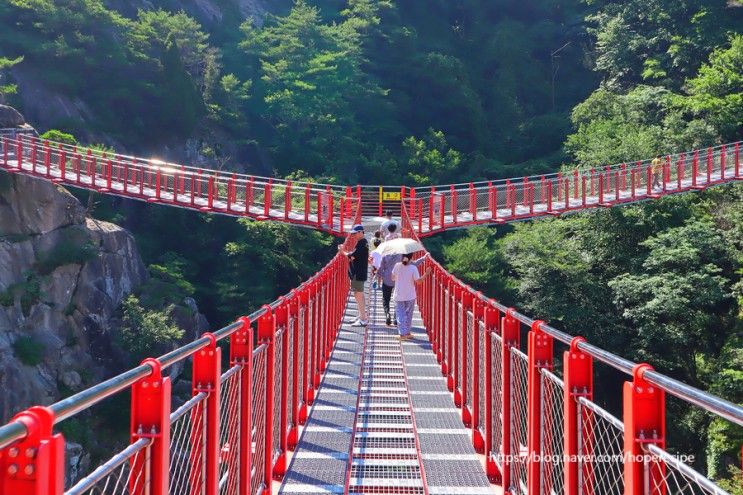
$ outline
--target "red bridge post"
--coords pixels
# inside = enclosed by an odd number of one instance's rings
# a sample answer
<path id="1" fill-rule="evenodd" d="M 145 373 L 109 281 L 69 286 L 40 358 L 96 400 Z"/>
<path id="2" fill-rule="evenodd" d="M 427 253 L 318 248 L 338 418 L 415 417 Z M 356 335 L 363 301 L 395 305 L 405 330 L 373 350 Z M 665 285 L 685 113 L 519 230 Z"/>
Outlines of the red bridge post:
<path id="1" fill-rule="evenodd" d="M 579 485 L 581 478 L 585 481 L 591 479 L 590 471 L 591 467 L 590 463 L 584 462 L 584 473 L 578 474 L 579 464 L 577 460 L 580 447 L 579 440 L 582 434 L 579 429 L 578 410 L 578 398 L 583 397 L 591 401 L 593 397 L 593 360 L 591 356 L 584 353 L 577 347 L 579 343 L 586 340 L 582 337 L 574 337 L 571 342 L 569 350 L 563 353 L 564 403 L 564 476 L 565 495 L 577 495 L 583 491 Z"/>
<path id="2" fill-rule="evenodd" d="M 660 462 L 649 464 L 643 446 L 649 444 L 654 444 L 661 448 L 665 448 L 665 392 L 645 381 L 643 376 L 646 371 L 653 371 L 652 365 L 643 363 L 635 366 L 632 373 L 633 381 L 624 383 L 623 392 L 624 452 L 624 473 L 625 495 L 663 495 L 664 465 Z"/>
<path id="3" fill-rule="evenodd" d="M 541 442 L 541 429 L 543 415 L 542 378 L 541 369 L 551 370 L 553 366 L 553 338 L 545 333 L 541 328 L 543 321 L 534 321 L 528 336 L 528 405 L 527 412 L 528 452 L 529 456 L 527 462 L 528 472 L 527 477 L 528 495 L 541 495 L 541 487 L 540 466 L 542 461 L 540 457 L 542 453 Z"/>
<path id="4" fill-rule="evenodd" d="M 204 477 L 205 495 L 216 495 L 218 491 L 219 479 L 220 428 L 221 350 L 216 344 L 216 338 L 212 333 L 207 333 L 202 336 L 207 337 L 210 342 L 208 346 L 198 351 L 193 357 L 192 386 L 193 396 L 203 392 L 209 395 L 205 398 L 206 422 L 203 426 L 206 432 L 206 442 L 204 450 Z M 196 445 L 202 432 L 198 431 L 191 431 L 191 437 L 192 445 Z M 200 474 L 202 466 L 189 465 L 192 474 L 196 469 Z M 201 478 L 201 474 L 194 476 L 193 473 L 189 479 L 196 480 Z M 203 409 L 196 413 L 201 415 L 201 420 L 204 421 L 204 413 Z M 192 460 L 200 461 L 192 456 Z"/>
<path id="5" fill-rule="evenodd" d="M 246 317 L 241 317 L 242 327 L 230 337 L 230 362 L 232 366 L 240 364 L 242 368 L 240 374 L 240 391 L 239 456 L 238 462 L 239 470 L 239 494 L 251 493 L 252 449 L 252 405 L 253 349 L 253 333 L 250 319 Z"/>
<path id="6" fill-rule="evenodd" d="M 501 328 L 501 353 L 502 375 L 501 379 L 502 387 L 501 405 L 502 409 L 501 414 L 502 422 L 500 426 L 502 443 L 501 450 L 501 485 L 506 489 L 511 486 L 511 472 L 512 456 L 516 456 L 520 453 L 511 451 L 511 348 L 518 348 L 520 344 L 520 323 L 513 316 L 514 309 L 509 308 L 502 319 Z"/>
<path id="7" fill-rule="evenodd" d="M 132 386 L 131 399 L 131 413 L 130 422 L 131 444 L 142 438 L 150 438 L 152 442 L 149 447 L 150 454 L 149 467 L 145 455 L 136 456 L 132 461 L 129 489 L 133 495 L 168 495 L 169 483 L 170 416 L 171 396 L 171 382 L 169 377 L 163 377 L 160 362 L 149 357 L 142 362 L 152 367 L 152 374 L 141 379 Z M 150 486 L 144 486 L 148 479 Z"/>
<path id="8" fill-rule="evenodd" d="M 23 424 L 27 432 L 26 437 L 0 450 L 0 495 L 63 495 L 65 469 L 64 464 L 64 440 L 62 434 L 53 434 L 54 414 L 48 407 L 34 406 L 14 416 L 11 421 Z"/>

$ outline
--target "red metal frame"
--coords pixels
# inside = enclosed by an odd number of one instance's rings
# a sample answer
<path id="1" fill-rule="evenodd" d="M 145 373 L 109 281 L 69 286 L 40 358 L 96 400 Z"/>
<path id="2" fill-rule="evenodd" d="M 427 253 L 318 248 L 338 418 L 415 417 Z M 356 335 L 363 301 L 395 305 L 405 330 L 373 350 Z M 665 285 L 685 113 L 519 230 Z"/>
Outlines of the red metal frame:
<path id="1" fill-rule="evenodd" d="M 563 375 L 564 385 L 563 389 L 564 413 L 564 485 L 565 495 L 576 495 L 580 494 L 577 456 L 579 452 L 579 439 L 581 434 L 578 430 L 578 406 L 577 399 L 582 396 L 589 400 L 593 399 L 593 358 L 578 349 L 578 343 L 586 341 L 583 337 L 575 337 L 572 341 L 569 350 L 563 353 Z M 587 473 L 583 473 L 583 479 L 587 479 Z M 584 460 L 584 466 L 588 464 Z"/>
<path id="2" fill-rule="evenodd" d="M 132 461 L 131 472 L 140 474 L 130 476 L 130 490 L 137 495 L 143 495 L 147 493 L 153 495 L 167 495 L 169 486 L 170 413 L 171 397 L 171 381 L 169 377 L 163 377 L 160 362 L 155 359 L 149 358 L 141 362 L 152 367 L 152 373 L 134 384 L 132 390 L 130 428 L 131 436 L 131 444 L 142 438 L 151 438 L 149 467 L 145 456 L 136 456 Z M 149 469 L 149 487 L 135 482 L 139 477 L 146 479 L 145 472 Z"/>
<path id="3" fill-rule="evenodd" d="M 54 414 L 48 407 L 34 406 L 14 416 L 11 420 L 22 424 L 27 432 L 27 436 L 0 451 L 0 494 L 5 495 L 23 494 L 28 495 L 62 495 L 64 487 L 64 440 L 62 434 L 53 434 Z"/>
<path id="4" fill-rule="evenodd" d="M 661 448 L 665 448 L 665 392 L 646 382 L 643 377 L 645 372 L 654 369 L 648 364 L 643 363 L 637 365 L 633 370 L 633 381 L 624 383 L 623 394 L 624 442 L 624 482 L 626 495 L 666 495 L 658 488 L 664 486 L 665 466 L 661 463 L 651 463 L 649 469 L 645 472 L 646 465 L 643 444 L 654 444 Z M 648 486 L 650 491 L 645 490 Z"/>
<path id="5" fill-rule="evenodd" d="M 247 393 L 240 393 L 240 412 L 241 410 L 239 457 L 238 461 L 239 471 L 239 493 L 250 493 L 250 486 L 251 482 L 250 475 L 252 471 L 252 444 L 251 440 L 252 430 L 252 412 L 253 408 L 251 394 Z M 233 366 L 238 364 L 242 366 L 240 381 L 241 391 L 252 391 L 252 382 L 253 372 L 252 361 L 254 336 L 250 319 L 246 317 L 241 317 L 242 327 L 230 337 L 230 362 Z"/>
<path id="6" fill-rule="evenodd" d="M 220 419 L 221 361 L 221 349 L 217 347 L 215 335 L 207 333 L 202 336 L 209 338 L 209 345 L 198 351 L 193 357 L 192 384 L 193 396 L 203 392 L 208 394 L 206 401 L 206 413 L 205 476 L 205 495 L 214 495 L 218 494 L 219 476 L 220 443 L 219 434 Z M 191 434 L 197 436 L 202 433 L 195 431 Z"/>

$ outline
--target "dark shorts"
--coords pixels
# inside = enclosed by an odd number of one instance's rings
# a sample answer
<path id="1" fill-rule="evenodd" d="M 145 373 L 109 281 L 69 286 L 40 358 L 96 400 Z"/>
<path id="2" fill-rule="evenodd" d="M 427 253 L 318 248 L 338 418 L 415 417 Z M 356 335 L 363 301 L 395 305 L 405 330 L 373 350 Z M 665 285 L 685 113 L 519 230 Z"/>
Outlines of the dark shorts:
<path id="1" fill-rule="evenodd" d="M 365 288 L 365 281 L 361 281 L 353 279 L 351 281 L 351 290 L 355 292 L 364 292 Z"/>

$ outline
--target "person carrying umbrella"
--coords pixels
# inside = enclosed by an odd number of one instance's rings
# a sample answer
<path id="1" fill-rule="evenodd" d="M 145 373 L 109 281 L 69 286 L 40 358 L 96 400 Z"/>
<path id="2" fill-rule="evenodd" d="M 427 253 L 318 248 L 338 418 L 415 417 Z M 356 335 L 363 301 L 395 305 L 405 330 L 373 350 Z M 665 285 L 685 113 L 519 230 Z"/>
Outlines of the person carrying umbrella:
<path id="1" fill-rule="evenodd" d="M 392 271 L 392 278 L 395 284 L 394 291 L 394 296 L 396 307 L 396 314 L 399 324 L 398 328 L 401 341 L 412 339 L 411 330 L 413 313 L 417 296 L 416 291 L 416 286 L 422 283 L 425 278 L 431 273 L 430 266 L 422 276 L 420 275 L 417 267 L 411 263 L 411 254 L 403 254 L 400 262 L 396 263 Z"/>
<path id="2" fill-rule="evenodd" d="M 401 317 L 397 310 L 391 316 L 390 305 L 391 299 L 396 288 L 396 284 L 393 272 L 404 260 L 404 256 L 408 256 L 406 264 L 415 270 L 415 276 L 420 279 L 417 267 L 424 260 L 425 256 L 415 261 L 411 261 L 411 253 L 422 250 L 423 246 L 418 242 L 412 239 L 399 238 L 382 243 L 373 253 L 382 256 L 377 275 L 378 279 L 382 282 L 383 302 L 387 325 L 391 326 L 393 315 L 396 326 Z M 414 280 L 412 297 L 406 285 L 396 297 L 395 302 L 407 300 L 405 306 L 414 307 L 415 297 Z M 412 318 L 412 308 L 408 320 L 407 328 L 401 324 L 401 334 L 407 329 L 408 335 Z M 410 282 L 405 274 L 401 274 L 404 284 Z"/>

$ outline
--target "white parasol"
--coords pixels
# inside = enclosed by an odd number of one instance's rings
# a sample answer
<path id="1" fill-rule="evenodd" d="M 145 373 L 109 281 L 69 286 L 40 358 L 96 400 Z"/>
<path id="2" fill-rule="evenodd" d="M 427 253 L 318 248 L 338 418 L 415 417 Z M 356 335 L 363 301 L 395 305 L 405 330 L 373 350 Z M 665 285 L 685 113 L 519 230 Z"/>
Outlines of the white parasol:
<path id="1" fill-rule="evenodd" d="M 396 238 L 382 243 L 373 252 L 380 253 L 382 257 L 389 255 L 398 255 L 411 254 L 424 249 L 421 243 L 409 238 Z"/>

